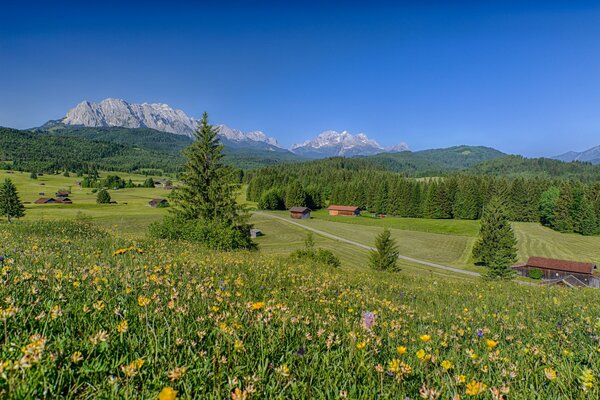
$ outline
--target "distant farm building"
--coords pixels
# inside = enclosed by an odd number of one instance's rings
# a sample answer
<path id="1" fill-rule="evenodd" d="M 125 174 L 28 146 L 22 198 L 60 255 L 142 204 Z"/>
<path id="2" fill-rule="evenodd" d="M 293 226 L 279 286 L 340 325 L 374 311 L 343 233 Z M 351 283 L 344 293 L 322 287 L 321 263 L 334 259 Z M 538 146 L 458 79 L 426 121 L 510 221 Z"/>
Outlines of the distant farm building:
<path id="1" fill-rule="evenodd" d="M 65 190 L 58 190 L 60 191 L 56 192 L 56 196 L 59 198 L 67 198 L 69 196 L 70 192 Z"/>
<path id="2" fill-rule="evenodd" d="M 36 204 L 73 204 L 72 200 L 67 197 L 63 198 L 58 198 L 58 199 L 42 197 L 33 202 Z"/>
<path id="3" fill-rule="evenodd" d="M 329 215 L 334 216 L 355 216 L 360 215 L 360 208 L 355 206 L 347 206 L 331 205 L 326 209 L 329 211 Z"/>
<path id="4" fill-rule="evenodd" d="M 33 203 L 38 204 L 51 204 L 56 203 L 56 200 L 53 198 L 48 198 L 42 197 L 38 199 Z"/>
<path id="5" fill-rule="evenodd" d="M 312 210 L 307 207 L 293 207 L 289 210 L 291 218 L 296 219 L 310 219 L 311 215 L 311 211 Z"/>
<path id="6" fill-rule="evenodd" d="M 263 236 L 263 234 L 261 230 L 254 228 L 252 229 L 250 229 L 250 234 L 251 238 L 255 238 L 261 236 Z"/>
<path id="7" fill-rule="evenodd" d="M 600 278 L 593 276 L 597 266 L 590 262 L 580 262 L 547 258 L 539 257 L 530 257 L 526 263 L 522 264 L 514 265 L 513 268 L 520 276 L 532 276 L 532 270 L 539 274 L 541 272 L 542 278 L 546 284 L 563 284 L 570 287 L 587 286 L 596 288 L 600 288 Z"/>
<path id="8" fill-rule="evenodd" d="M 152 200 L 148 202 L 148 204 L 150 207 L 157 208 L 166 207 L 169 205 L 167 200 L 165 199 L 152 199 Z"/>

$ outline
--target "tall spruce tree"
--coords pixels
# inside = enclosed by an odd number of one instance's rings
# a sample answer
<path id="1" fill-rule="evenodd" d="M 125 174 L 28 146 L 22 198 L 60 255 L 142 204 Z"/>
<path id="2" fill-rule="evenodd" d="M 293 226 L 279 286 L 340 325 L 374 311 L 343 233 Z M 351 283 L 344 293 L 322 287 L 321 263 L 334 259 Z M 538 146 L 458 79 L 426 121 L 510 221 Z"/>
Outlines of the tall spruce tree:
<path id="1" fill-rule="evenodd" d="M 300 183 L 298 181 L 294 181 L 287 187 L 285 199 L 285 205 L 287 209 L 294 207 L 303 206 L 307 206 L 307 194 Z"/>
<path id="2" fill-rule="evenodd" d="M 473 249 L 473 255 L 476 261 L 489 267 L 486 276 L 494 278 L 510 278 L 513 274 L 511 266 L 516 260 L 517 256 L 516 251 L 516 246 L 517 242 L 508 217 L 507 213 L 504 208 L 501 201 L 498 197 L 493 197 L 486 206 L 481 221 L 481 225 L 479 237 Z"/>
<path id="3" fill-rule="evenodd" d="M 375 246 L 376 250 L 372 250 L 370 256 L 370 265 L 373 269 L 380 270 L 397 270 L 397 264 L 399 252 L 395 241 L 391 236 L 390 229 L 384 228 L 383 232 L 377 236 Z"/>
<path id="4" fill-rule="evenodd" d="M 551 186 L 541 194 L 539 202 L 539 207 L 540 221 L 542 225 L 550 227 L 554 225 L 554 214 L 556 206 L 557 201 L 560 196 L 560 189 L 555 186 Z"/>
<path id="5" fill-rule="evenodd" d="M 183 151 L 187 161 L 180 179 L 183 184 L 173 190 L 172 197 L 174 207 L 170 208 L 176 216 L 184 220 L 197 220 L 219 224 L 225 226 L 238 226 L 246 223 L 248 216 L 244 209 L 236 203 L 236 192 L 241 187 L 235 170 L 222 164 L 223 152 L 223 146 L 218 137 L 218 131 L 208 121 L 208 114 L 205 112 L 194 134 L 196 141 Z"/>
<path id="6" fill-rule="evenodd" d="M 561 232 L 573 232 L 576 226 L 576 222 L 573 218 L 574 199 L 572 186 L 568 183 L 566 183 L 561 186 L 560 193 L 554 208 L 552 228 Z"/>
<path id="7" fill-rule="evenodd" d="M 19 197 L 17 190 L 15 186 L 10 179 L 6 178 L 4 182 L 0 188 L 0 215 L 7 217 L 8 222 L 11 223 L 11 218 L 22 218 L 25 214 L 25 210 L 24 206 Z"/>

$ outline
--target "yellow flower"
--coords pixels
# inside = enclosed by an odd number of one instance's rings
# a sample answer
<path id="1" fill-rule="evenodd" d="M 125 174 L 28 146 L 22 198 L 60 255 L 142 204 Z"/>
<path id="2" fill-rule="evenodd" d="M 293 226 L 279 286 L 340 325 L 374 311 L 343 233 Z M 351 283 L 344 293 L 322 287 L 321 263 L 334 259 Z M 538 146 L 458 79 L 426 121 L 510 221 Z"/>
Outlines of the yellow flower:
<path id="1" fill-rule="evenodd" d="M 431 336 L 429 335 L 421 335 L 420 338 L 422 341 L 426 343 L 430 341 L 431 340 Z"/>
<path id="2" fill-rule="evenodd" d="M 290 371 L 288 366 L 286 365 L 288 364 L 284 364 L 279 367 L 276 368 L 276 372 L 277 372 L 283 376 L 286 377 L 290 375 Z"/>
<path id="3" fill-rule="evenodd" d="M 77 363 L 83 360 L 83 357 L 81 352 L 79 351 L 75 351 L 70 358 L 70 359 L 73 363 Z"/>
<path id="4" fill-rule="evenodd" d="M 365 348 L 366 346 L 366 342 L 362 341 L 364 342 L 360 342 L 356 344 L 356 348 L 359 350 L 361 350 Z"/>
<path id="5" fill-rule="evenodd" d="M 424 358 L 426 353 L 425 354 L 425 350 L 421 349 L 418 351 L 417 351 L 416 355 L 418 359 L 422 359 Z"/>
<path id="6" fill-rule="evenodd" d="M 464 384 L 466 381 L 466 376 L 464 375 L 459 375 L 455 377 L 455 381 L 459 384 Z"/>
<path id="7" fill-rule="evenodd" d="M 452 363 L 448 360 L 444 360 L 443 362 L 442 360 L 441 366 L 447 371 L 453 368 L 453 367 Z"/>
<path id="8" fill-rule="evenodd" d="M 148 297 L 140 295 L 137 300 L 138 300 L 138 305 L 141 307 L 145 307 L 150 304 L 151 300 Z"/>
<path id="9" fill-rule="evenodd" d="M 259 310 L 263 308 L 264 308 L 265 304 L 264 302 L 256 302 L 252 304 L 251 307 L 252 310 Z"/>
<path id="10" fill-rule="evenodd" d="M 175 400 L 177 397 L 177 392 L 170 387 L 164 387 L 159 394 L 158 399 L 159 400 Z"/>
<path id="11" fill-rule="evenodd" d="M 486 342 L 486 344 L 489 350 L 493 349 L 499 344 L 495 341 L 490 339 L 487 339 Z"/>
<path id="12" fill-rule="evenodd" d="M 406 353 L 407 352 L 407 348 L 403 346 L 398 346 L 396 349 L 398 353 L 398 354 L 402 355 Z"/>
<path id="13" fill-rule="evenodd" d="M 238 352 L 244 351 L 244 345 L 242 341 L 238 339 L 236 339 L 234 343 L 234 350 Z"/>
<path id="14" fill-rule="evenodd" d="M 123 333 L 127 332 L 128 328 L 128 324 L 127 320 L 124 320 L 118 324 L 116 328 L 117 331 L 122 334 Z"/>
<path id="15" fill-rule="evenodd" d="M 548 380 L 555 380 L 557 376 L 556 372 L 554 369 L 550 368 L 544 368 L 544 373 Z"/>
<path id="16" fill-rule="evenodd" d="M 483 382 L 478 382 L 474 380 L 470 381 L 472 382 L 467 383 L 466 390 L 466 394 L 470 396 L 475 396 L 483 392 L 484 392 L 487 387 Z"/>

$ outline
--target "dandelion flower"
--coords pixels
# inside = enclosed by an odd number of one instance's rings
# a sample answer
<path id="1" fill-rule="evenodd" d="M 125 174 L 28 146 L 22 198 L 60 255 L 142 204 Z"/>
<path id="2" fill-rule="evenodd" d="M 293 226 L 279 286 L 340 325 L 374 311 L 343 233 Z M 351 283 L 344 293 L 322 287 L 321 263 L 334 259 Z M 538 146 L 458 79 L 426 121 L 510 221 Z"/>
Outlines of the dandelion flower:
<path id="1" fill-rule="evenodd" d="M 158 399 L 159 400 L 175 400 L 177 397 L 177 392 L 173 389 L 170 387 L 164 387 L 159 394 Z"/>
<path id="2" fill-rule="evenodd" d="M 478 382 L 474 380 L 470 381 L 472 382 L 467 383 L 466 390 L 466 394 L 470 396 L 475 396 L 483 392 L 484 392 L 487 387 L 483 382 Z"/>
<path id="3" fill-rule="evenodd" d="M 402 355 L 406 353 L 407 352 L 407 348 L 404 346 L 398 346 L 396 349 L 396 350 L 398 353 L 398 354 Z"/>
<path id="4" fill-rule="evenodd" d="M 127 320 L 124 320 L 118 324 L 116 328 L 117 331 L 122 334 L 127 332 L 128 328 L 128 324 Z"/>
<path id="5" fill-rule="evenodd" d="M 448 360 L 443 360 L 441 364 L 442 368 L 443 368 L 447 371 L 453 368 L 453 367 L 452 363 Z"/>
<path id="6" fill-rule="evenodd" d="M 489 350 L 491 350 L 495 348 L 498 344 L 499 343 L 495 341 L 490 339 L 487 339 L 486 342 L 486 344 Z"/>
<path id="7" fill-rule="evenodd" d="M 265 304 L 264 302 L 256 302 L 251 304 L 251 309 L 257 311 L 255 310 L 260 310 L 264 308 Z"/>
<path id="8" fill-rule="evenodd" d="M 358 343 L 357 342 L 356 347 L 359 351 L 360 350 L 364 349 L 366 346 L 366 342 L 363 341 Z"/>
<path id="9" fill-rule="evenodd" d="M 420 337 L 421 341 L 422 341 L 426 343 L 430 341 L 431 340 L 431 336 L 429 335 L 421 335 Z"/>
<path id="10" fill-rule="evenodd" d="M 551 368 L 544 368 L 544 373 L 547 379 L 550 380 L 555 380 L 557 376 L 557 374 L 555 370 Z"/>

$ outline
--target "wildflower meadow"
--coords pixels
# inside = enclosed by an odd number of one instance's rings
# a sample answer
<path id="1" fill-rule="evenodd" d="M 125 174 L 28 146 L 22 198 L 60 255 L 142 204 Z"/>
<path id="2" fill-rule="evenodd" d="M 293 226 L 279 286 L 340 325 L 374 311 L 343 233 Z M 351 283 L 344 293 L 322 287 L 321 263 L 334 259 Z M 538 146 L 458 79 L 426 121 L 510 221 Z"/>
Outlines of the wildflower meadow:
<path id="1" fill-rule="evenodd" d="M 528 286 L 480 280 L 442 279 L 419 274 L 366 272 L 244 251 L 224 253 L 204 250 L 197 245 L 159 240 L 125 240 L 78 222 L 34 222 L 0 226 L 0 263 L 2 283 L 0 297 L 0 396 L 4 398 L 37 398 L 260 399 L 264 398 L 433 399 L 596 399 L 600 397 L 600 307 L 596 291 Z"/>

